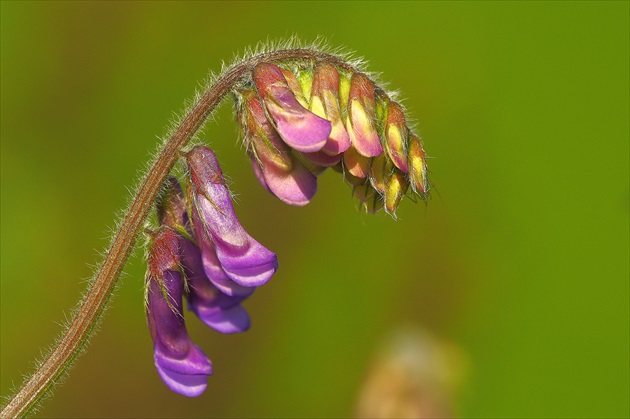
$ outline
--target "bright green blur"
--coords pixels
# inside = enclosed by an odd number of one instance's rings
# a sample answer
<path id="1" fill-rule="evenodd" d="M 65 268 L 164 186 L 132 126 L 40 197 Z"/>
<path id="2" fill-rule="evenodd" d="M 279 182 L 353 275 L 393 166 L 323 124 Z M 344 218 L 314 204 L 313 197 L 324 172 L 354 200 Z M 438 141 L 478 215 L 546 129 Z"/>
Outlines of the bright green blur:
<path id="1" fill-rule="evenodd" d="M 297 34 L 308 40 L 320 35 L 369 59 L 370 67 L 401 94 L 423 137 L 435 186 L 429 206 L 403 201 L 398 220 L 356 213 L 350 190 L 336 173 L 324 173 L 316 199 L 305 208 L 288 208 L 258 185 L 238 140 L 230 104 L 223 106 L 203 136 L 214 148 L 238 198 L 237 211 L 249 233 L 278 254 L 280 271 L 246 303 L 253 320 L 252 330 L 239 336 L 222 336 L 189 317 L 189 332 L 214 362 L 215 371 L 204 396 L 192 400 L 170 393 L 152 366 L 152 347 L 144 315 L 142 250 L 132 258 L 96 338 L 37 417 L 306 417 L 352 416 L 366 369 L 377 349 L 392 331 L 407 325 L 422 327 L 464 353 L 464 380 L 456 399 L 456 410 L 465 417 L 627 417 L 629 413 L 629 164 L 629 11 L 628 2 L 596 2 L 206 3 L 44 3 L 1 3 L 1 396 L 5 396 L 52 341 L 83 290 L 114 223 L 114 213 L 125 207 L 129 193 L 174 111 L 179 111 L 208 71 L 257 41 Z"/>

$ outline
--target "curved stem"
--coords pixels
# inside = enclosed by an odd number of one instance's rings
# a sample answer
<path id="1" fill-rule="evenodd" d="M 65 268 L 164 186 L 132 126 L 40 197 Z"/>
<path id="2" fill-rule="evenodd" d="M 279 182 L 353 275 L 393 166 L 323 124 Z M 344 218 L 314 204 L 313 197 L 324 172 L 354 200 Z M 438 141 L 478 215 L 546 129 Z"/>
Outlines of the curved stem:
<path id="1" fill-rule="evenodd" d="M 9 401 L 0 414 L 2 418 L 22 417 L 34 407 L 51 388 L 81 351 L 104 309 L 135 242 L 136 237 L 148 214 L 159 190 L 178 157 L 178 151 L 182 149 L 199 129 L 208 116 L 239 81 L 260 62 L 304 59 L 316 61 L 327 61 L 352 71 L 352 66 L 332 55 L 309 49 L 286 49 L 260 54 L 243 61 L 230 68 L 215 81 L 192 108 L 163 147 L 142 183 L 126 214 L 123 219 L 103 262 L 97 272 L 95 278 L 70 324 L 55 347 L 23 386 Z"/>

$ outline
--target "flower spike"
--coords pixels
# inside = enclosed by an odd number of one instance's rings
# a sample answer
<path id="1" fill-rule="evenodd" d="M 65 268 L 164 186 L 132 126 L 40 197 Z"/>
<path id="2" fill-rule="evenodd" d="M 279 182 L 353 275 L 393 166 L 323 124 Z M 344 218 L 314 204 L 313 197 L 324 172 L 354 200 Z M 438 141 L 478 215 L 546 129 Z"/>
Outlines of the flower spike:
<path id="1" fill-rule="evenodd" d="M 196 100 L 171 133 L 142 182 L 82 303 L 77 314 L 55 348 L 34 374 L 2 410 L 2 417 L 21 417 L 27 414 L 66 369 L 88 338 L 111 293 L 143 225 L 150 239 L 145 287 L 147 320 L 153 342 L 155 365 L 162 380 L 175 392 L 192 397 L 202 394 L 212 373 L 211 361 L 189 338 L 183 316 L 183 298 L 187 299 L 189 308 L 208 326 L 222 333 L 244 332 L 250 325 L 250 317 L 241 304 L 261 285 L 265 284 L 277 270 L 277 256 L 248 234 L 238 220 L 222 172 L 215 155 L 208 147 L 198 146 L 187 152 L 189 142 L 223 98 L 233 94 L 247 152 L 253 164 L 255 175 L 263 186 L 281 200 L 291 205 L 307 205 L 317 192 L 317 177 L 330 167 L 352 186 L 352 195 L 360 201 L 359 207 L 373 214 L 382 208 L 395 219 L 397 207 L 409 188 L 422 199 L 428 199 L 429 185 L 426 156 L 420 139 L 407 124 L 403 108 L 354 63 L 315 48 L 295 48 L 291 46 L 254 55 L 226 68 Z M 179 156 L 184 156 L 188 167 L 185 192 L 174 178 L 167 178 Z M 157 201 L 159 227 L 153 233 L 145 223 L 150 207 Z"/>

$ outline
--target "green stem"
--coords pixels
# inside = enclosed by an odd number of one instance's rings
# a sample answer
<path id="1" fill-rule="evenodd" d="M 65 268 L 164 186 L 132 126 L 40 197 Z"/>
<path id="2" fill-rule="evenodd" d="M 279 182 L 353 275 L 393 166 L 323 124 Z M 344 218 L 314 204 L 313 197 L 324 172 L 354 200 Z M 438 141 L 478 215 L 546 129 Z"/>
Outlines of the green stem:
<path id="1" fill-rule="evenodd" d="M 0 418 L 9 418 L 22 417 L 35 407 L 66 371 L 74 359 L 79 355 L 86 344 L 105 307 L 133 247 L 137 235 L 145 221 L 163 182 L 177 160 L 179 152 L 200 128 L 208 116 L 231 90 L 237 82 L 244 78 L 258 63 L 288 60 L 310 60 L 316 62 L 326 61 L 347 69 L 354 69 L 350 65 L 335 56 L 311 49 L 286 49 L 260 54 L 245 60 L 231 67 L 215 80 L 188 113 L 161 150 L 151 168 L 141 184 L 135 196 L 87 293 L 81 303 L 69 326 L 50 353 L 33 374 L 0 412 Z"/>

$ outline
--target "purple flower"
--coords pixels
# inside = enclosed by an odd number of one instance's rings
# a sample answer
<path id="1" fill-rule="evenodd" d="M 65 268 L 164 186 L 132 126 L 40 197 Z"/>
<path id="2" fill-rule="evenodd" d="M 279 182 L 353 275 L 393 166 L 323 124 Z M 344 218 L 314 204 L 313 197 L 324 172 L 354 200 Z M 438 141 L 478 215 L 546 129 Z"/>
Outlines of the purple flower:
<path id="1" fill-rule="evenodd" d="M 182 297 L 184 286 L 182 274 L 179 268 L 179 238 L 173 230 L 167 227 L 162 227 L 154 234 L 149 257 L 147 279 L 147 318 L 150 331 L 154 344 L 154 360 L 158 373 L 166 385 L 175 392 L 190 397 L 199 396 L 207 387 L 207 376 L 212 374 L 212 364 L 199 347 L 192 343 L 188 335 L 184 321 L 182 309 Z"/>
<path id="2" fill-rule="evenodd" d="M 257 176 L 261 184 L 284 202 L 290 205 L 302 206 L 308 204 L 317 191 L 317 177 L 292 155 L 291 150 L 281 139 L 276 131 L 267 118 L 263 105 L 255 92 L 251 91 L 244 91 L 242 98 L 245 105 L 240 116 L 243 125 L 247 130 L 247 135 L 249 139 L 251 156 L 253 164 L 258 166 Z"/>
<path id="3" fill-rule="evenodd" d="M 188 297 L 189 307 L 206 325 L 219 332 L 227 334 L 243 332 L 250 328 L 250 320 L 248 312 L 239 304 L 253 292 L 254 288 L 251 288 L 251 292 L 241 296 L 230 296 L 223 293 L 211 283 L 206 275 L 201 256 L 201 251 L 196 245 L 185 238 L 180 238 L 183 255 L 182 262 L 188 283 L 189 291 Z"/>
<path id="4" fill-rule="evenodd" d="M 304 152 L 313 152 L 318 151 L 324 147 L 332 129 L 331 123 L 309 111 L 300 104 L 291 90 L 280 68 L 270 63 L 259 63 L 254 70 L 253 77 L 260 95 L 274 123 L 276 129 L 286 144 L 296 150 Z"/>
<path id="5" fill-rule="evenodd" d="M 223 270 L 231 280 L 244 287 L 252 287 L 262 285 L 268 281 L 277 269 L 277 259 L 275 254 L 264 247 L 250 236 L 241 225 L 234 211 L 229 190 L 226 185 L 219 165 L 215 155 L 209 148 L 202 146 L 196 146 L 186 156 L 192 182 L 192 211 L 197 211 L 193 218 L 193 223 L 198 223 L 194 231 L 202 231 L 196 239 L 201 245 L 202 252 L 207 253 L 210 248 L 209 240 L 214 244 L 217 258 Z M 205 259 L 210 258 L 206 255 Z"/>

